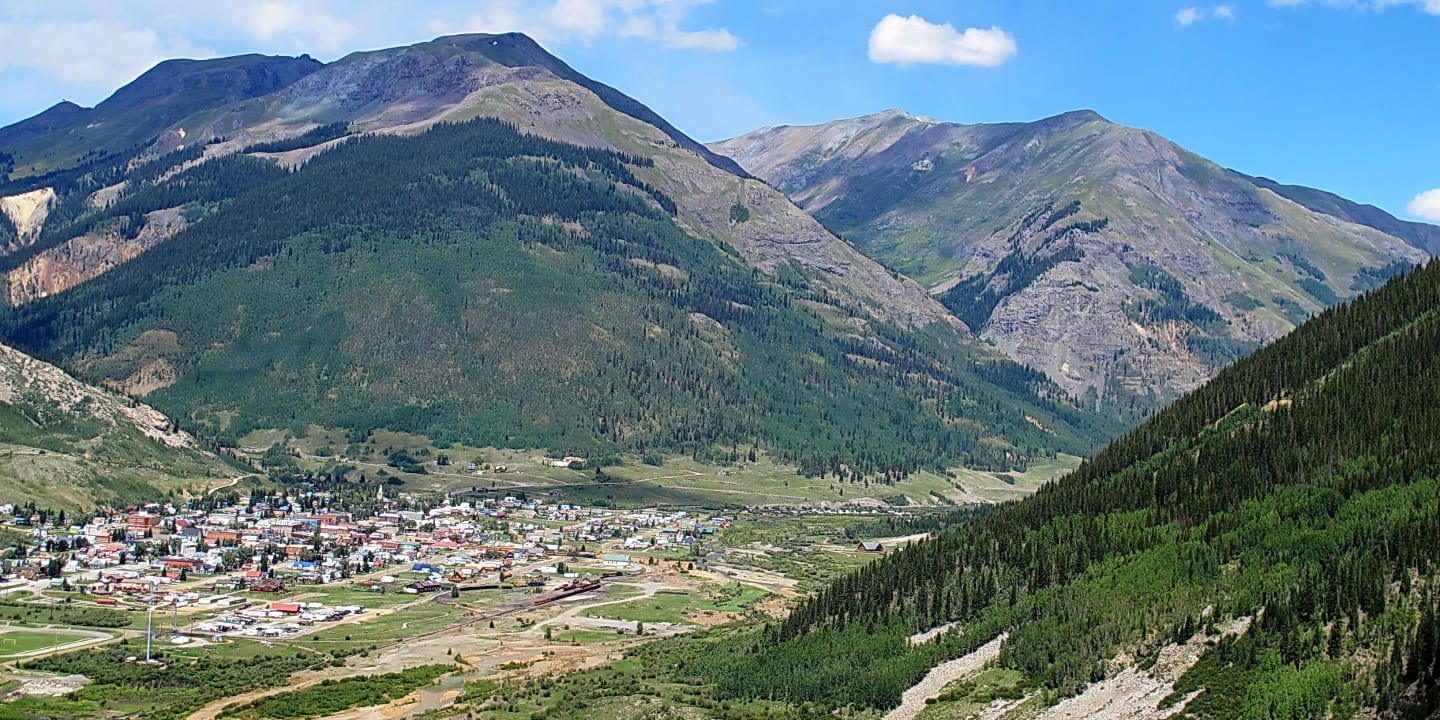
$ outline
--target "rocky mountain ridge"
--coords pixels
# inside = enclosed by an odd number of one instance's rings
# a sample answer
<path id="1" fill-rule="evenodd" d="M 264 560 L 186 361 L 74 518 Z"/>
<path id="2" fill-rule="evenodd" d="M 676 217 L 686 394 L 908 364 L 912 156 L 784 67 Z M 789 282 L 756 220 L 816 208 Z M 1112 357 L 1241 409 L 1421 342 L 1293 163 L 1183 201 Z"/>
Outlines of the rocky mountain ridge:
<path id="1" fill-rule="evenodd" d="M 1138 417 L 1203 381 L 1227 363 L 1289 330 L 1310 314 L 1371 287 L 1429 256 L 1428 226 L 1402 223 L 1374 209 L 1329 213 L 1345 202 L 1324 193 L 1287 189 L 1221 168 L 1152 132 L 1113 124 L 1092 111 L 1077 111 L 1030 123 L 958 126 L 894 110 L 817 126 L 766 128 L 711 146 L 777 187 L 861 250 L 920 282 L 980 335 L 1011 357 L 1043 371 L 1067 389 L 1123 416 Z"/>
<path id="2" fill-rule="evenodd" d="M 142 435 L 170 448 L 196 448 L 195 439 L 189 434 L 174 427 L 174 423 L 163 414 L 144 404 L 129 401 L 110 392 L 82 383 L 55 366 L 38 360 L 5 345 L 0 345 L 0 403 L 23 414 L 40 428 L 66 417 L 82 417 L 102 420 L 112 425 L 127 424 Z"/>

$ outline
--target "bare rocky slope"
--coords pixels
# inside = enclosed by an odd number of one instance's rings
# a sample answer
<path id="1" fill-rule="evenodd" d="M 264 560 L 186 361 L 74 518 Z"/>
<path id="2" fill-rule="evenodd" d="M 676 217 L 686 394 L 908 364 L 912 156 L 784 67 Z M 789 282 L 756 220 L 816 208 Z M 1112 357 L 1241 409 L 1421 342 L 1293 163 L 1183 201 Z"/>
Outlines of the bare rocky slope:
<path id="1" fill-rule="evenodd" d="M 1220 167 L 1150 131 L 1118 125 L 1086 110 L 1028 123 L 962 126 L 894 111 L 816 126 L 766 128 L 710 146 L 786 193 L 830 228 L 867 253 L 920 282 L 980 335 L 1010 356 L 1034 367 L 1101 408 L 1132 418 L 1201 383 L 1225 364 L 1286 332 L 1310 314 L 1370 288 L 1436 250 L 1432 226 L 1398 221 L 1380 211 L 1316 191 L 1254 179 Z"/>

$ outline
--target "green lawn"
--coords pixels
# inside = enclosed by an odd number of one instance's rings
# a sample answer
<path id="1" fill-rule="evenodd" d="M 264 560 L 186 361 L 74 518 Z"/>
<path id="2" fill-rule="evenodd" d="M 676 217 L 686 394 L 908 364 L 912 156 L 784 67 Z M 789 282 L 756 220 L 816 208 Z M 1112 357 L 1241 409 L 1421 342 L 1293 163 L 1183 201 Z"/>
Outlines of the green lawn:
<path id="1" fill-rule="evenodd" d="M 701 609 L 713 610 L 723 612 L 743 612 L 747 610 L 757 601 L 767 596 L 767 592 L 761 589 L 747 585 L 738 587 L 738 592 L 724 600 L 702 604 Z"/>
<path id="2" fill-rule="evenodd" d="M 618 633 L 613 631 L 571 630 L 552 634 L 552 639 L 559 642 L 590 643 L 611 641 L 623 637 Z"/>
<path id="3" fill-rule="evenodd" d="M 602 617 L 630 621 L 650 623 L 668 622 L 679 623 L 684 621 L 684 615 L 696 607 L 699 601 L 691 593 L 678 591 L 672 592 L 663 591 L 652 597 L 639 599 L 624 603 L 599 607 L 586 614 L 592 617 Z"/>
<path id="4" fill-rule="evenodd" d="M 67 644 L 87 639 L 79 636 L 35 630 L 12 630 L 0 634 L 0 656 L 12 656 L 43 649 Z"/>
<path id="5" fill-rule="evenodd" d="M 401 584 L 397 582 L 390 592 L 382 593 L 367 591 L 360 588 L 334 585 L 328 586 L 298 587 L 292 592 L 285 596 L 286 600 L 293 600 L 297 602 L 319 602 L 332 607 L 336 606 L 357 605 L 368 608 L 388 608 L 416 600 L 418 596 L 406 594 L 400 591 Z"/>
<path id="6" fill-rule="evenodd" d="M 328 629 L 299 637 L 285 643 L 327 652 L 372 646 L 383 646 L 395 641 L 444 628 L 464 618 L 467 614 L 464 610 L 436 603 L 426 603 L 418 606 L 379 617 L 361 618 L 352 621 L 348 620 Z"/>

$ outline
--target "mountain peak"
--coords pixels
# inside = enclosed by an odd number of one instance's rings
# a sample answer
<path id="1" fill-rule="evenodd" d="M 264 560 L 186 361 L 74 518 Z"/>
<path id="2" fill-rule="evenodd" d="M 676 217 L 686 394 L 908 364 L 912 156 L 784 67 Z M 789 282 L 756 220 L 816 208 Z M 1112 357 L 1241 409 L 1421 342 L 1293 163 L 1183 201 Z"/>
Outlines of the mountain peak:
<path id="1" fill-rule="evenodd" d="M 543 48 L 540 44 L 526 34 L 518 32 L 502 33 L 470 33 L 436 37 L 433 41 L 415 47 L 427 46 L 452 48 L 459 51 L 479 53 L 497 63 L 510 67 L 531 65 L 552 69 L 557 64 L 563 66 L 563 62 Z"/>
<path id="2" fill-rule="evenodd" d="M 443 36 L 415 45 L 353 54 L 333 63 L 323 71 L 287 88 L 279 102 L 287 107 L 280 114 L 287 117 L 323 118 L 330 121 L 366 122 L 388 112 L 392 120 L 406 124 L 431 121 L 460 106 L 468 96 L 488 86 L 535 79 L 533 73 L 500 77 L 483 69 L 489 62 L 508 69 L 537 70 L 590 91 L 613 110 L 660 129 L 675 144 L 697 154 L 716 167 L 742 177 L 750 177 L 737 163 L 714 153 L 676 128 L 642 103 L 609 86 L 582 75 L 522 32 L 494 34 L 478 33 Z"/>
<path id="3" fill-rule="evenodd" d="M 914 115 L 906 110 L 899 108 L 891 108 L 864 117 L 878 120 L 905 119 L 910 120 L 934 122 L 933 119 Z"/>
<path id="4" fill-rule="evenodd" d="M 1046 119 L 1051 120 L 1063 120 L 1073 122 L 1089 122 L 1093 121 L 1108 122 L 1110 121 L 1092 109 L 1078 109 L 1058 114 Z"/>
<path id="5" fill-rule="evenodd" d="M 879 126 L 894 122 L 902 122 L 908 124 L 937 124 L 941 121 L 929 117 L 916 115 L 902 108 L 890 108 L 881 111 L 844 120 L 835 121 L 831 123 L 826 123 L 820 126 L 846 124 L 854 125 Z"/>
<path id="6" fill-rule="evenodd" d="M 1034 128 L 1044 131 L 1062 131 L 1096 122 L 1108 125 L 1114 124 L 1094 110 L 1086 109 L 1078 109 L 1047 117 L 1030 124 Z"/>
<path id="7" fill-rule="evenodd" d="M 83 153 L 75 134 L 85 135 L 84 151 L 125 152 L 153 143 L 176 124 L 196 114 L 273 93 L 320 69 L 323 64 L 309 57 L 250 55 L 201 60 L 177 59 L 160 62 L 92 108 L 83 108 L 67 101 L 57 104 L 39 115 L 0 129 L 0 149 L 15 156 L 17 166 L 32 163 L 37 174 L 77 161 Z"/>

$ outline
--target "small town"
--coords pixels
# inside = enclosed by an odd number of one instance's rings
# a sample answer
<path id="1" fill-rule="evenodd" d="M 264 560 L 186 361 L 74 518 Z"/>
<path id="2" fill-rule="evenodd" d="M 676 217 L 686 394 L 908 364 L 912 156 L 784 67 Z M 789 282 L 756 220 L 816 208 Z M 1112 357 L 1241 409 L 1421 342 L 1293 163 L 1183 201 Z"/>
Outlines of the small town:
<path id="1" fill-rule="evenodd" d="M 640 562 L 630 552 L 686 554 L 701 541 L 730 526 L 732 517 L 677 511 L 625 512 L 509 496 L 431 506 L 404 495 L 388 499 L 380 488 L 374 514 L 298 510 L 326 497 L 329 493 L 254 495 L 208 509 L 156 503 L 98 514 L 71 525 L 64 512 L 46 515 L 7 505 L 0 508 L 12 529 L 29 533 L 30 541 L 17 543 L 3 562 L 6 595 L 25 588 L 38 595 L 54 589 L 102 606 L 223 608 L 242 602 L 224 593 L 238 591 L 280 593 L 298 586 L 344 583 L 373 592 L 428 593 L 457 586 L 522 587 L 541 588 L 580 577 L 565 564 L 608 572 L 623 571 Z M 300 612 L 319 609 L 275 602 L 269 611 L 308 620 L 338 611 Z"/>
<path id="2" fill-rule="evenodd" d="M 447 661 L 466 669 L 455 683 L 543 678 L 613 660 L 654 639 L 745 621 L 780 618 L 818 582 L 885 554 L 889 546 L 924 536 L 851 539 L 853 527 L 903 515 L 859 506 L 834 508 L 738 507 L 721 512 L 696 508 L 616 508 L 567 502 L 564 489 L 471 488 L 449 492 L 404 492 L 383 481 L 365 494 L 353 484 L 297 482 L 275 488 L 252 483 L 247 494 L 226 488 L 201 497 L 153 502 L 83 515 L 27 506 L 0 505 L 0 532 L 5 544 L 0 587 L 0 678 L 5 681 L 4 702 L 71 695 L 94 680 L 87 675 L 42 672 L 78 650 L 104 651 L 119 662 L 165 668 L 175 663 L 222 662 L 288 647 L 309 659 L 317 680 Z M 456 697 L 422 693 L 399 703 L 405 714 L 457 710 Z"/>

